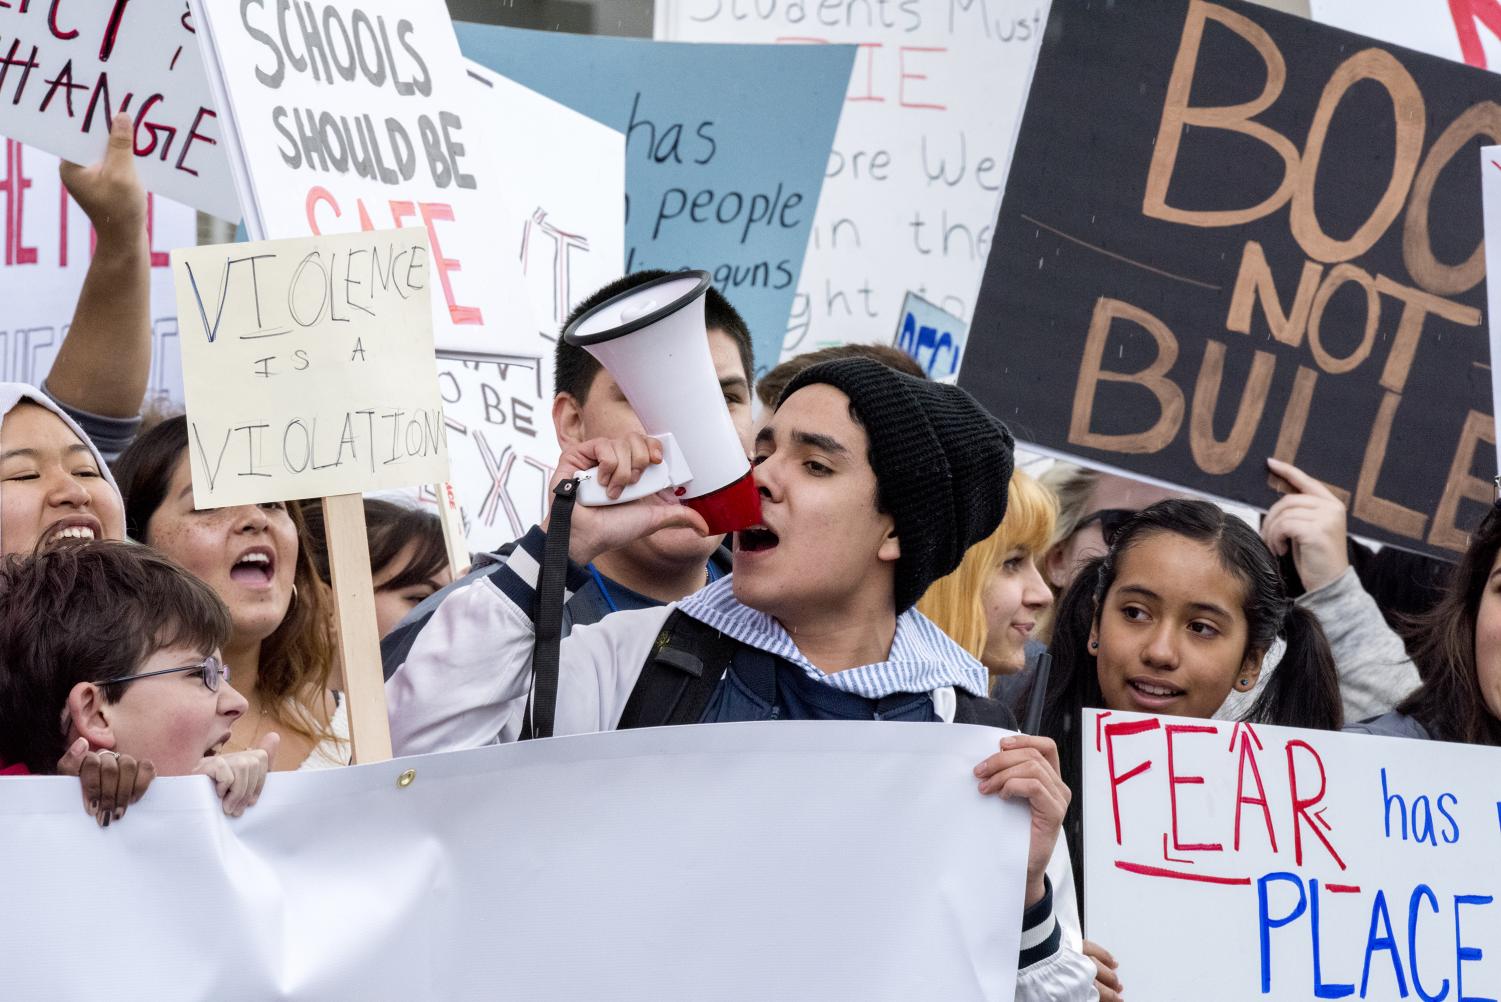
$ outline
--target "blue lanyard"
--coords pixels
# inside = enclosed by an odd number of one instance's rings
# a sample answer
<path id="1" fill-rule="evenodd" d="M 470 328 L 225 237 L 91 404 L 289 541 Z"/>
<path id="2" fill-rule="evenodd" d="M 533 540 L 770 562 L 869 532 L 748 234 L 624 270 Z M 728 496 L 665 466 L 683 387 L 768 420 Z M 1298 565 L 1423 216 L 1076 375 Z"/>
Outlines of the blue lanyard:
<path id="1" fill-rule="evenodd" d="M 612 613 L 620 611 L 603 577 L 592 563 L 587 565 L 587 569 L 596 585 L 609 609 Z M 723 575 L 711 561 L 706 566 L 709 584 L 717 580 Z"/>

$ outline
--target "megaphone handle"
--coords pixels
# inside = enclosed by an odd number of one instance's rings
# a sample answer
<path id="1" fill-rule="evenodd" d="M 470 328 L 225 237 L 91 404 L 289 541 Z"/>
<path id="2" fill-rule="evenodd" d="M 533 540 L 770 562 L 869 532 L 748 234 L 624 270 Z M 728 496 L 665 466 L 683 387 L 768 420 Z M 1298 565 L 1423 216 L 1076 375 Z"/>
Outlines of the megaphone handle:
<path id="1" fill-rule="evenodd" d="M 671 432 L 653 436 L 662 444 L 663 462 L 649 465 L 636 483 L 624 489 L 618 498 L 610 498 L 599 480 L 597 467 L 576 474 L 579 481 L 577 500 L 579 504 L 594 507 L 625 503 L 687 483 L 693 477 L 682 452 Z"/>
<path id="2" fill-rule="evenodd" d="M 595 507 L 626 503 L 674 486 L 667 462 L 649 465 L 638 481 L 623 490 L 619 497 L 611 498 L 598 478 L 598 467 L 578 473 L 578 503 L 586 506 Z"/>

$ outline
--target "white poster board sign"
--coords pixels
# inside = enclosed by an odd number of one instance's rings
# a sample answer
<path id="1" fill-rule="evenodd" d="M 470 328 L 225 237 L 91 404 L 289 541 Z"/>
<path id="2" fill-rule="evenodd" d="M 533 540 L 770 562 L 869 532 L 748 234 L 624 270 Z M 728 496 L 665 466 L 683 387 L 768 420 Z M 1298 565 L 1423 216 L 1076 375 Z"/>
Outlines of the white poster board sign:
<path id="1" fill-rule="evenodd" d="M 471 61 L 466 66 L 474 88 L 479 137 L 491 143 L 491 157 L 507 186 L 502 225 L 490 253 L 516 261 L 522 271 L 543 350 L 532 362 L 440 361 L 440 383 L 448 425 L 452 475 L 464 512 L 468 543 L 474 551 L 492 550 L 538 523 L 548 502 L 547 488 L 558 453 L 551 415 L 553 392 L 553 348 L 568 313 L 581 299 L 619 277 L 624 270 L 625 138 L 621 133 Z"/>
<path id="2" fill-rule="evenodd" d="M 1495 360 L 1501 359 L 1501 146 L 1489 146 L 1480 150 L 1485 237 L 1487 310 L 1491 364 L 1491 380 L 1495 413 L 1501 413 L 1501 372 L 1497 371 Z M 1494 425 L 1488 421 L 1481 431 L 1482 438 L 1488 433 L 1493 447 L 1497 446 Z M 1498 447 L 1498 468 L 1501 468 L 1501 447 Z"/>
<path id="3" fill-rule="evenodd" d="M 160 0 L 130 4 L 129 0 L 15 0 L 0 5 L 0 39 L 4 44 L 4 71 L 0 73 L 0 133 L 83 165 L 98 160 L 104 151 L 113 113 L 123 111 L 133 116 L 138 171 L 146 188 L 230 221 L 239 219 L 239 205 L 185 1 Z"/>
<path id="4" fill-rule="evenodd" d="M 171 254 L 179 311 L 195 506 L 202 508 L 348 494 L 442 481 L 448 476 L 447 453 L 432 344 L 429 295 L 431 272 L 426 232 L 417 228 L 180 249 Z"/>
<path id="5" fill-rule="evenodd" d="M 494 253 L 505 184 L 486 155 L 473 101 L 474 93 L 442 0 L 327 0 L 310 6 L 253 2 L 221 4 L 192 0 L 203 60 L 225 126 L 227 147 L 251 238 L 282 238 L 312 234 L 415 225 L 426 227 L 433 252 L 435 341 L 439 350 L 455 356 L 535 358 L 543 354 L 515 258 Z"/>
<path id="6" fill-rule="evenodd" d="M 989 247 L 1015 130 L 1024 103 L 1032 63 L 1048 14 L 1049 0 L 993 0 L 975 3 L 915 0 L 885 7 L 807 3 L 735 3 L 728 0 L 657 0 L 655 34 L 658 39 L 697 42 L 853 43 L 859 47 L 816 212 L 782 357 L 834 344 L 883 340 L 897 325 L 904 291 L 911 290 L 966 321 L 971 317 Z"/>
<path id="7" fill-rule="evenodd" d="M 956 379 L 962 358 L 968 326 L 964 321 L 950 313 L 937 307 L 915 293 L 908 292 L 902 304 L 894 345 L 918 362 L 930 378 L 948 380 Z"/>
<path id="8" fill-rule="evenodd" d="M 1479 1000 L 1501 996 L 1501 879 L 1494 864 L 1501 836 L 1493 777 L 1501 760 L 1495 748 L 1092 710 L 1083 711 L 1085 935 L 1113 953 L 1130 996 L 1160 1002 L 1281 1000 L 1352 997 L 1389 1002 L 1412 997 Z"/>
<path id="9" fill-rule="evenodd" d="M 1310 0 L 1312 18 L 1322 23 L 1482 68 L 1501 69 L 1501 0 Z"/>
<path id="10" fill-rule="evenodd" d="M 91 257 L 92 238 L 87 216 L 65 193 L 58 174 L 58 158 L 13 140 L 0 143 L 0 206 L 4 206 L 0 235 L 4 244 L 0 262 L 0 380 L 42 384 L 69 328 Z M 196 244 L 196 212 L 170 200 L 148 196 L 147 218 L 151 257 L 151 316 L 153 356 L 145 406 L 171 412 L 183 410 L 183 390 L 177 342 L 178 326 L 168 256 L 169 249 Z"/>
<path id="11" fill-rule="evenodd" d="M 782 722 L 648 729 L 505 745 L 320 772 L 272 774 L 258 803 L 238 819 L 225 819 L 204 777 L 158 780 L 121 823 L 100 830 L 81 809 L 76 779 L 0 779 L 0 871 L 7 907 L 0 910 L 8 998 L 96 998 L 105 971 L 110 999 L 329 1000 L 547 999 L 557 1002 L 828 1000 L 991 1002 L 1013 999 L 1029 824 L 1025 807 L 976 794 L 971 767 L 996 747 L 994 729 L 957 725 L 922 727 L 875 723 Z M 83 962 L 78 930 L 78 901 L 114 902 L 130 915 L 111 935 L 91 936 Z"/>

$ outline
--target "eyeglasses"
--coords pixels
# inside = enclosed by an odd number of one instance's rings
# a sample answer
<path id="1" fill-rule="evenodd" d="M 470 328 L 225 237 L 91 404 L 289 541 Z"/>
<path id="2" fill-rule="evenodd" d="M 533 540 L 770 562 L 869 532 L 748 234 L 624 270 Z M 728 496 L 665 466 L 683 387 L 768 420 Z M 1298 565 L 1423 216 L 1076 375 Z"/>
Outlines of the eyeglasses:
<path id="1" fill-rule="evenodd" d="M 101 681 L 96 684 L 104 686 L 157 676 L 178 673 L 198 673 L 209 692 L 217 692 L 222 682 L 227 683 L 230 676 L 230 667 L 212 655 L 200 662 L 183 666 L 121 676 Z"/>
<path id="2" fill-rule="evenodd" d="M 1098 522 L 1104 542 L 1108 546 L 1113 546 L 1115 537 L 1128 520 L 1138 514 L 1137 510 L 1119 509 L 1105 509 L 1094 512 L 1082 519 L 1078 524 L 1075 531 L 1081 529 L 1094 522 Z"/>

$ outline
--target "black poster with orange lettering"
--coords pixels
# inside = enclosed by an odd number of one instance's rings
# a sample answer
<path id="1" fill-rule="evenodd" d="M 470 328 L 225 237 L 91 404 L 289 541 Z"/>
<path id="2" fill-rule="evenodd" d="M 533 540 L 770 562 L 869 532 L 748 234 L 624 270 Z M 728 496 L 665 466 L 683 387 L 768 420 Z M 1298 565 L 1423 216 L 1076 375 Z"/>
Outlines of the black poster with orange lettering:
<path id="1" fill-rule="evenodd" d="M 1027 442 L 1060 453 L 1265 508 L 1275 500 L 1264 459 L 1288 459 L 1348 498 L 1350 531 L 1453 560 L 1492 500 L 1496 461 L 1485 296 L 1479 149 L 1501 141 L 1501 76 L 1232 0 L 1054 0 L 1001 207 L 959 381 Z"/>

